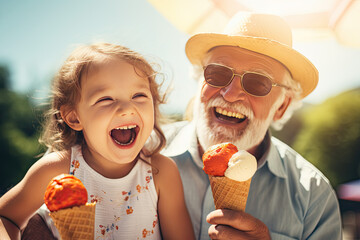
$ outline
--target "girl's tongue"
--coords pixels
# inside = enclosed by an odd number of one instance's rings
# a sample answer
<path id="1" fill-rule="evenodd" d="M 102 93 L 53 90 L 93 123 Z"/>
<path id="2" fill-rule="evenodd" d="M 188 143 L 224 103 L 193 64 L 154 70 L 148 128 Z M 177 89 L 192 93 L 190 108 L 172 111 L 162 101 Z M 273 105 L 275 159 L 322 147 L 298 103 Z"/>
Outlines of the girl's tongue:
<path id="1" fill-rule="evenodd" d="M 135 128 L 130 128 L 132 129 L 113 129 L 111 132 L 111 136 L 117 144 L 122 145 L 128 145 L 130 144 L 135 140 L 136 136 L 137 132 L 136 134 Z"/>

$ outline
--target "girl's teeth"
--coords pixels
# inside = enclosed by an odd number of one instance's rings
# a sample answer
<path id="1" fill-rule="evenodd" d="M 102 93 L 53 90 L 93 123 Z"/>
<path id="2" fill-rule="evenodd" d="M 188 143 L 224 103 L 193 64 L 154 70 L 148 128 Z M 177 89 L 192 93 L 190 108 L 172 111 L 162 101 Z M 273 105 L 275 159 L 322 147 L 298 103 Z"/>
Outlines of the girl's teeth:
<path id="1" fill-rule="evenodd" d="M 127 125 L 129 126 L 124 126 L 116 128 L 118 130 L 123 130 L 132 129 L 136 127 L 136 125 Z"/>

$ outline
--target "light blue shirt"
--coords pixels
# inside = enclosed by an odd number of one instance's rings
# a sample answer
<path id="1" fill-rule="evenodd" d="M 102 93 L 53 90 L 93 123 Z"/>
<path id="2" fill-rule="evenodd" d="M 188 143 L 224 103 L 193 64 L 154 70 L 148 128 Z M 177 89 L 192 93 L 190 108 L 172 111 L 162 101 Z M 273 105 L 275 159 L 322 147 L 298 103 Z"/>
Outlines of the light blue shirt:
<path id="1" fill-rule="evenodd" d="M 342 232 L 341 217 L 337 198 L 334 191 L 329 182 L 322 173 L 288 146 L 267 133 L 265 140 L 267 144 L 266 154 L 258 162 L 258 168 L 252 179 L 245 212 L 259 219 L 266 224 L 270 231 L 272 239 L 311 239 L 315 240 L 330 239 L 342 239 Z M 191 218 L 197 239 L 209 239 L 208 232 L 209 225 L 206 221 L 207 214 L 215 209 L 211 189 L 208 178 L 202 169 L 203 165 L 198 150 L 194 123 L 179 122 L 163 127 L 169 145 L 162 153 L 172 158 L 177 163 L 183 183 L 185 194 L 185 199 Z"/>

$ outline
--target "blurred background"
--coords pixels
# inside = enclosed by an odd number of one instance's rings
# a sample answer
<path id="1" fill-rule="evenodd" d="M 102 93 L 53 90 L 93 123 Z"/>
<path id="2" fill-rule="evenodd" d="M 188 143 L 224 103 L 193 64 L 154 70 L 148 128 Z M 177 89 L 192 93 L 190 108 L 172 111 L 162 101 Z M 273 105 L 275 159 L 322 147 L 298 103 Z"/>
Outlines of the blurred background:
<path id="1" fill-rule="evenodd" d="M 190 76 L 190 66 L 185 55 L 184 48 L 187 39 L 193 34 L 200 32 L 221 32 L 227 21 L 238 11 L 260 11 L 281 15 L 293 28 L 293 47 L 311 60 L 318 69 L 320 74 L 319 84 L 313 93 L 304 99 L 304 105 L 290 120 L 282 131 L 273 131 L 273 134 L 291 146 L 321 170 L 329 179 L 338 195 L 343 217 L 344 239 L 360 239 L 360 136 L 360 0 L 147 0 L 121 1 L 117 0 L 97 1 L 93 0 L 61 1 L 34 0 L 12 1 L 0 0 L 0 151 L 1 157 L 0 184 L 0 196 L 22 179 L 28 168 L 38 159 L 37 155 L 45 151 L 37 141 L 41 128 L 42 114 L 46 110 L 51 79 L 70 52 L 79 44 L 105 41 L 124 45 L 142 53 L 152 62 L 157 63 L 164 78 L 164 90 L 172 88 L 166 105 L 162 106 L 162 112 L 177 120 L 181 120 L 189 101 L 195 92 L 196 82 Z"/>

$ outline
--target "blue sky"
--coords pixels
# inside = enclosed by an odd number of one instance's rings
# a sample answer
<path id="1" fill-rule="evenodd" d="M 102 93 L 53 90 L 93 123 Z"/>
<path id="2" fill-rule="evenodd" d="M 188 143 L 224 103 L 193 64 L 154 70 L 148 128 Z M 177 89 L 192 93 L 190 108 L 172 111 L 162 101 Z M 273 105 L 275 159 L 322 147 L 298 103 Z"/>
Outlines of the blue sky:
<path id="1" fill-rule="evenodd" d="M 168 103 L 163 109 L 167 112 L 180 112 L 184 110 L 188 101 L 195 92 L 196 84 L 189 74 L 190 66 L 185 55 L 184 48 L 188 35 L 179 31 L 170 23 L 146 0 L 108 0 L 104 1 L 88 0 L 63 0 L 59 1 L 37 0 L 31 0 L 14 1 L 0 0 L 0 64 L 6 64 L 11 70 L 12 89 L 25 93 L 32 91 L 32 97 L 40 98 L 46 94 L 49 88 L 51 78 L 71 51 L 77 44 L 104 41 L 122 44 L 140 52 L 152 60 L 160 64 L 166 80 L 165 87 L 172 84 L 174 90 L 170 93 Z M 360 50 L 338 45 L 333 38 L 316 42 L 308 42 L 294 43 L 294 47 L 311 60 L 320 72 L 320 81 L 317 89 L 304 100 L 310 103 L 319 103 L 327 98 L 349 89 L 360 86 L 360 73 L 359 69 L 360 55 Z"/>

